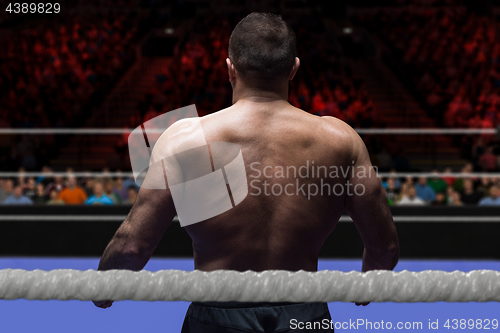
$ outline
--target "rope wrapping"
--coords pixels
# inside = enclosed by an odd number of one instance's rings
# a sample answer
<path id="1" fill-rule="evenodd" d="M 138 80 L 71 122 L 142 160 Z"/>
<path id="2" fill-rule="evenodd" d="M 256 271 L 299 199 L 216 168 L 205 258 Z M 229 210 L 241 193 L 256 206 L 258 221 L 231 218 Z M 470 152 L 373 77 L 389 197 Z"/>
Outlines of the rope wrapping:
<path id="1" fill-rule="evenodd" d="M 208 272 L 196 271 L 164 270 L 155 272 L 119 270 L 101 271 L 90 270 L 84 271 L 65 269 L 46 271 L 38 270 L 28 271 L 17 269 L 2 269 L 0 273 L 0 299 L 59 300 L 98 300 L 201 301 L 280 302 L 418 302 L 486 302 L 493 301 L 500 302 L 500 271 L 479 270 L 466 273 L 459 271 L 450 272 L 434 271 L 411 272 L 373 271 L 363 273 L 352 271 L 347 273 L 336 271 L 304 272 L 273 271 L 255 272 L 218 271 Z"/>

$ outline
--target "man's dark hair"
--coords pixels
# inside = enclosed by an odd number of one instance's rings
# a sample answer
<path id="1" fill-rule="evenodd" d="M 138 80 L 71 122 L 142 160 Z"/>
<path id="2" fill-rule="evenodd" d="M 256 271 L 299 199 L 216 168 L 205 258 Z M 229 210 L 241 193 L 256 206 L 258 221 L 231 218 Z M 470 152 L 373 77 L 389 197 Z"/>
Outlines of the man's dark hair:
<path id="1" fill-rule="evenodd" d="M 293 67 L 296 55 L 296 37 L 291 27 L 278 15 L 267 13 L 261 13 L 255 12 L 248 15 L 237 24 L 232 33 L 229 40 L 229 57 L 242 78 L 248 83 L 260 85 L 286 79 Z"/>

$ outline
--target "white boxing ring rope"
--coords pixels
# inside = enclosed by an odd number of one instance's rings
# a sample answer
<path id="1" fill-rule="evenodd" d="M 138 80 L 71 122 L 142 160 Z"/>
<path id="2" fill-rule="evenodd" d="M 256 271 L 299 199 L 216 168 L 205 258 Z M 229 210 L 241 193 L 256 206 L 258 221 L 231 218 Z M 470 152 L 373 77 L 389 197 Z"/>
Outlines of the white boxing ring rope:
<path id="1" fill-rule="evenodd" d="M 252 272 L 218 271 L 208 272 L 194 271 L 164 270 L 155 272 L 143 271 L 136 272 L 124 270 L 96 271 L 92 270 L 82 271 L 67 269 L 44 271 L 39 270 L 29 271 L 17 269 L 2 269 L 0 273 L 0 299 L 59 300 L 117 300 L 156 301 L 201 301 L 280 302 L 440 302 L 481 302 L 500 301 L 500 272 L 488 270 L 477 270 L 466 273 L 459 271 L 450 272 L 436 271 L 408 272 L 374 271 L 363 273 L 352 271 L 347 273 L 336 271 L 300 272 L 276 271 Z"/>

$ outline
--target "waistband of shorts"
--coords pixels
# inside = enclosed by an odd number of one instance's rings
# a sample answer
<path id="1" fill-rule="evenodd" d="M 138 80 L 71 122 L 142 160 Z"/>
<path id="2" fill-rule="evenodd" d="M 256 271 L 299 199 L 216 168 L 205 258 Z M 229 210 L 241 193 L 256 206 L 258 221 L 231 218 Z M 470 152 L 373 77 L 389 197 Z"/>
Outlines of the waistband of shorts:
<path id="1" fill-rule="evenodd" d="M 280 302 L 281 303 L 265 302 L 193 302 L 193 305 L 200 306 L 220 308 L 244 308 L 267 307 L 273 307 L 293 305 L 304 304 L 304 303 Z"/>

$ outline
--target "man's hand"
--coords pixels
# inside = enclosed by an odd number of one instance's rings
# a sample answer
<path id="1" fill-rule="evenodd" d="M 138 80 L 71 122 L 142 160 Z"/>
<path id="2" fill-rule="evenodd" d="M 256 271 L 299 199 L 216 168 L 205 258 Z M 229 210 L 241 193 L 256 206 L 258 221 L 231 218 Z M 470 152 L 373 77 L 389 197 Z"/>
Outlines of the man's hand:
<path id="1" fill-rule="evenodd" d="M 103 308 L 103 309 L 111 307 L 111 306 L 113 303 L 113 301 L 106 300 L 104 301 L 93 301 L 93 302 L 96 307 Z"/>

